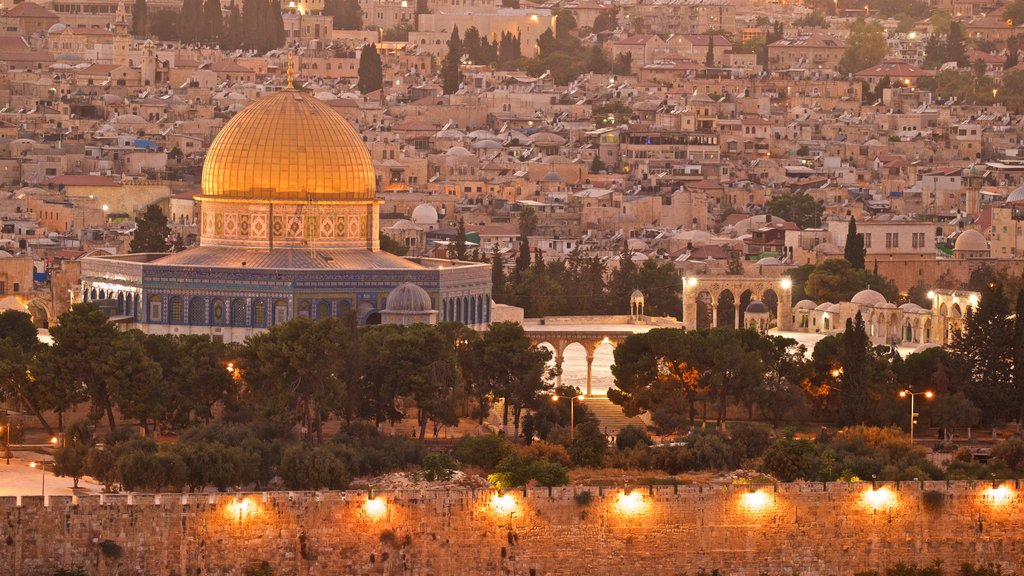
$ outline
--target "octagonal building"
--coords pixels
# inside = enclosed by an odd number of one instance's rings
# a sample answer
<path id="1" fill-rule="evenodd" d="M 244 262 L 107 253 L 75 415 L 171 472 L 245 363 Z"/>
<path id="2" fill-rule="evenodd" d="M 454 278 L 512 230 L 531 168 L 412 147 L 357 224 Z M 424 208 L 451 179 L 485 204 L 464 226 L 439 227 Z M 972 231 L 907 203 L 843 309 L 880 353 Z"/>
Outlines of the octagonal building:
<path id="1" fill-rule="evenodd" d="M 373 164 L 359 134 L 336 112 L 309 94 L 289 88 L 261 98 L 231 119 L 212 142 L 203 166 L 199 246 L 177 253 L 153 253 L 87 257 L 82 264 L 80 300 L 99 302 L 114 319 L 153 334 L 206 334 L 225 341 L 240 341 L 253 333 L 295 317 L 340 317 L 351 311 L 360 323 L 379 323 L 390 291 L 409 282 L 427 292 L 439 321 L 456 321 L 479 327 L 490 321 L 490 269 L 486 264 L 436 259 L 407 259 L 379 250 L 379 202 Z"/>

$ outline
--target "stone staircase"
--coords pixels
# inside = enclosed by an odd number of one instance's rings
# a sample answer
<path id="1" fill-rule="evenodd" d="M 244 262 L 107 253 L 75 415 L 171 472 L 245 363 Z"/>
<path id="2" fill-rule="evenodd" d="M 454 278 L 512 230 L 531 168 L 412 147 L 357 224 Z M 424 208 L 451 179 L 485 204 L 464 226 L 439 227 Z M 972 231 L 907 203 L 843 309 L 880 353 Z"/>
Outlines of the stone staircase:
<path id="1" fill-rule="evenodd" d="M 640 417 L 627 417 L 619 406 L 613 403 L 605 396 L 595 396 L 586 398 L 584 402 L 587 407 L 590 411 L 597 419 L 600 425 L 600 429 L 608 435 L 613 436 L 617 435 L 620 429 L 628 425 L 637 425 L 643 427 L 647 426 Z"/>

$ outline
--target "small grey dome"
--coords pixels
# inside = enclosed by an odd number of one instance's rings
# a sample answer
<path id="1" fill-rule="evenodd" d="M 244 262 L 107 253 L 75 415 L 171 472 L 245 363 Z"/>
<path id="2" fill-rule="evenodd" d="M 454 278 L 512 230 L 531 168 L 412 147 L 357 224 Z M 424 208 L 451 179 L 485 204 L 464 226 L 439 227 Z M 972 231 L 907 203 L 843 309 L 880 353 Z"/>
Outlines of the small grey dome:
<path id="1" fill-rule="evenodd" d="M 561 182 L 562 180 L 561 176 L 555 171 L 551 170 L 544 176 L 542 180 L 546 182 Z"/>
<path id="2" fill-rule="evenodd" d="M 975 230 L 964 230 L 957 238 L 954 244 L 954 252 L 962 251 L 981 252 L 988 252 L 989 248 L 988 243 L 984 236 L 979 232 Z"/>
<path id="3" fill-rule="evenodd" d="M 403 283 L 394 288 L 387 296 L 385 309 L 389 312 L 428 312 L 432 310 L 432 302 L 428 293 L 420 287 L 411 283 Z"/>
<path id="4" fill-rule="evenodd" d="M 760 314 L 769 313 L 769 310 L 765 304 L 761 301 L 757 300 L 752 300 L 748 305 L 745 311 L 748 314 L 752 313 L 756 313 Z"/>
<path id="5" fill-rule="evenodd" d="M 1006 199 L 1006 202 L 1010 202 L 1014 203 L 1019 202 L 1024 202 L 1024 185 L 1014 190 L 1010 193 Z"/>

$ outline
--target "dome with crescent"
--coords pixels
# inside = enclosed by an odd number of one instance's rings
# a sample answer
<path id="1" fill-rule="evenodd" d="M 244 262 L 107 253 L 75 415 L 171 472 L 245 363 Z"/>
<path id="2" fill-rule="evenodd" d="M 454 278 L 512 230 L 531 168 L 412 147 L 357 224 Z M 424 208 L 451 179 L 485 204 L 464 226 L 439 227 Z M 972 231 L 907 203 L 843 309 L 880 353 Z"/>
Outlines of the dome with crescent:
<path id="1" fill-rule="evenodd" d="M 207 153 L 202 174 L 203 200 L 213 197 L 228 199 L 267 201 L 330 201 L 373 200 L 376 195 L 376 178 L 371 158 L 359 134 L 342 116 L 313 96 L 297 90 L 287 89 L 261 98 L 234 116 L 217 135 Z"/>

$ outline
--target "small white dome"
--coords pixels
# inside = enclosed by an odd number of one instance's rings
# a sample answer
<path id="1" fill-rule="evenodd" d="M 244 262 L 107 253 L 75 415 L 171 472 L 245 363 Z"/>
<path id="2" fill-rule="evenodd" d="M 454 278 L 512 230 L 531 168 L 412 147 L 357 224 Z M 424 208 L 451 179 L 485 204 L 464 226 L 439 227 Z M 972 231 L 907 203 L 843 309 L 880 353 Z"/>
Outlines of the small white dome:
<path id="1" fill-rule="evenodd" d="M 56 23 L 49 28 L 47 32 L 49 34 L 59 34 L 65 31 L 67 27 L 64 23 Z"/>
<path id="2" fill-rule="evenodd" d="M 465 148 L 461 146 L 455 146 L 451 148 L 446 152 L 446 156 L 461 156 L 463 157 L 468 156 L 472 156 L 471 152 Z"/>
<path id="3" fill-rule="evenodd" d="M 420 287 L 411 283 L 403 283 L 394 288 L 387 296 L 385 309 L 389 312 L 428 312 L 432 310 L 432 302 L 428 293 Z"/>
<path id="4" fill-rule="evenodd" d="M 836 303 L 835 304 L 831 304 L 826 311 L 833 314 L 838 314 L 841 312 L 841 308 L 840 304 Z"/>
<path id="5" fill-rule="evenodd" d="M 832 303 L 828 302 L 824 302 L 824 303 L 817 305 L 814 309 L 817 311 L 828 311 L 828 310 L 832 305 Z"/>
<path id="6" fill-rule="evenodd" d="M 415 207 L 411 215 L 411 220 L 415 223 L 421 225 L 432 225 L 438 223 L 439 219 L 437 210 L 431 204 L 421 204 Z"/>
<path id="7" fill-rule="evenodd" d="M 798 310 L 812 310 L 816 308 L 816 304 L 812 301 L 808 299 L 805 299 L 800 301 L 796 304 L 794 308 Z"/>
<path id="8" fill-rule="evenodd" d="M 988 243 L 984 236 L 979 232 L 975 230 L 964 230 L 957 238 L 954 244 L 953 251 L 988 252 L 989 250 Z"/>
<path id="9" fill-rule="evenodd" d="M 1006 202 L 1024 202 L 1024 185 L 1014 190 L 1010 193 L 1006 199 Z"/>
<path id="10" fill-rule="evenodd" d="M 860 305 L 875 306 L 880 306 L 885 304 L 886 300 L 884 296 L 876 291 L 868 289 L 858 292 L 851 300 L 852 303 Z"/>

